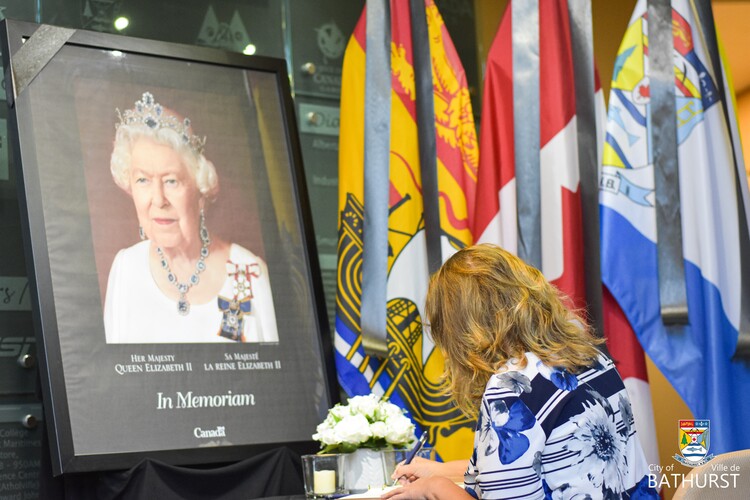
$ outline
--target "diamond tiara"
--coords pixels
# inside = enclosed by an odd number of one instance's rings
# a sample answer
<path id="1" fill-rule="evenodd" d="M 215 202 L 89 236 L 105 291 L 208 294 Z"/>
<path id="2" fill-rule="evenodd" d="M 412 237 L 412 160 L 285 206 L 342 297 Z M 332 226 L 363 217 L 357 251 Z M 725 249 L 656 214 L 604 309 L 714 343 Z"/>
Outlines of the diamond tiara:
<path id="1" fill-rule="evenodd" d="M 191 134 L 190 129 L 191 121 L 187 118 L 181 121 L 174 115 L 165 111 L 161 104 L 155 102 L 153 95 L 149 92 L 145 92 L 142 96 L 141 100 L 135 102 L 134 108 L 126 110 L 122 113 L 117 107 L 116 110 L 119 120 L 116 128 L 122 125 L 143 125 L 152 130 L 156 131 L 160 129 L 168 129 L 172 130 L 178 134 L 184 144 L 190 147 L 197 155 L 201 155 L 205 146 L 206 138 Z"/>

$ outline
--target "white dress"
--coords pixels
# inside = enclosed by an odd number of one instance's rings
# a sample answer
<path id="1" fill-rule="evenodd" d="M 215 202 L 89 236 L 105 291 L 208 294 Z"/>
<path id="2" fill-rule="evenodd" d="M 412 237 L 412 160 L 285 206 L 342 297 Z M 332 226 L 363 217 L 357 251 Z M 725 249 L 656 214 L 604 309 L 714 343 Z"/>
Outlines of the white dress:
<path id="1" fill-rule="evenodd" d="M 202 304 L 191 303 L 189 313 L 183 316 L 178 313 L 177 301 L 165 296 L 156 284 L 150 272 L 149 259 L 149 249 L 150 241 L 146 240 L 118 252 L 110 271 L 104 311 L 104 321 L 107 343 L 176 343 L 229 342 L 241 340 L 248 342 L 278 342 L 278 334 L 269 277 L 265 262 L 246 249 L 236 244 L 231 244 L 229 259 L 226 264 L 227 276 L 218 297 Z"/>

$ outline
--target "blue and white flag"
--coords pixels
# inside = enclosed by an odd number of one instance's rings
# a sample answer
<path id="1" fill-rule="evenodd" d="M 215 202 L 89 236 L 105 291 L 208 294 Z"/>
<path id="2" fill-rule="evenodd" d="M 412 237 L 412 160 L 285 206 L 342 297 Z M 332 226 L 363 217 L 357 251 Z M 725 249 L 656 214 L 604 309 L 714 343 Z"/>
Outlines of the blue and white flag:
<path id="1" fill-rule="evenodd" d="M 741 308 L 741 261 L 740 240 L 741 209 L 746 211 L 737 193 L 747 198 L 747 181 L 735 171 L 742 166 L 742 154 L 727 125 L 734 119 L 731 98 L 722 103 L 723 76 L 715 74 L 696 19 L 687 0 L 672 0 L 676 115 L 684 261 L 689 325 L 665 327 L 661 319 L 657 267 L 657 235 L 654 190 L 654 172 L 650 131 L 650 103 L 647 0 L 639 0 L 618 53 L 611 89 L 600 191 L 603 281 L 622 308 L 646 352 L 686 402 L 696 419 L 711 420 L 712 450 L 718 453 L 750 447 L 750 364 L 733 358 L 739 335 Z M 732 96 L 728 88 L 723 95 Z"/>

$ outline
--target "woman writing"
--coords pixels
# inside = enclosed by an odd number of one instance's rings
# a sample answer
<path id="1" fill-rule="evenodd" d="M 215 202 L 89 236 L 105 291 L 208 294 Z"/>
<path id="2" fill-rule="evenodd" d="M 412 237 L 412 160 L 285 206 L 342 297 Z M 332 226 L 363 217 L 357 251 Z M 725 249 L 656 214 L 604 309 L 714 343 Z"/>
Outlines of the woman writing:
<path id="1" fill-rule="evenodd" d="M 107 343 L 178 343 L 223 341 L 278 342 L 278 336 L 269 277 L 265 262 L 248 250 L 236 244 L 231 244 L 210 233 L 206 226 L 205 212 L 220 190 L 215 166 L 202 155 L 205 139 L 194 135 L 189 120 L 158 104 L 150 93 L 145 93 L 133 108 L 120 113 L 111 161 L 111 171 L 116 184 L 132 198 L 139 225 L 141 242 L 118 252 L 110 271 L 105 304 L 104 319 Z"/>
<path id="2" fill-rule="evenodd" d="M 450 258 L 431 279 L 426 300 L 426 314 L 434 342 L 446 357 L 446 384 L 460 409 L 478 419 L 473 452 L 464 477 L 465 490 L 446 477 L 456 465 L 421 461 L 399 467 L 393 476 L 402 477 L 405 485 L 386 494 L 382 498 L 540 498 L 659 498 L 653 489 L 648 489 L 648 469 L 635 429 L 633 417 L 626 390 L 611 360 L 597 348 L 603 341 L 594 336 L 581 318 L 566 308 L 559 292 L 536 270 L 497 246 L 483 245 L 463 249 Z"/>

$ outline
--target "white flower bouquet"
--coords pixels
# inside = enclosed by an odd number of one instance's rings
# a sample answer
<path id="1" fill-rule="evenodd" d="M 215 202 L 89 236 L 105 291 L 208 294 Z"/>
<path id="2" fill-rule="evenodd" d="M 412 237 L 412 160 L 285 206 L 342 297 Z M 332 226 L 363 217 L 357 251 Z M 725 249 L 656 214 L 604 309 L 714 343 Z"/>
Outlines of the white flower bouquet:
<path id="1" fill-rule="evenodd" d="M 389 402 L 380 400 L 377 396 L 372 394 L 365 396 L 357 396 L 349 398 L 346 405 L 338 404 L 330 409 L 325 420 L 317 426 L 317 432 L 311 437 L 322 444 L 320 453 L 350 453 L 360 448 L 383 449 L 407 447 L 414 442 L 414 425 L 401 408 Z"/>

